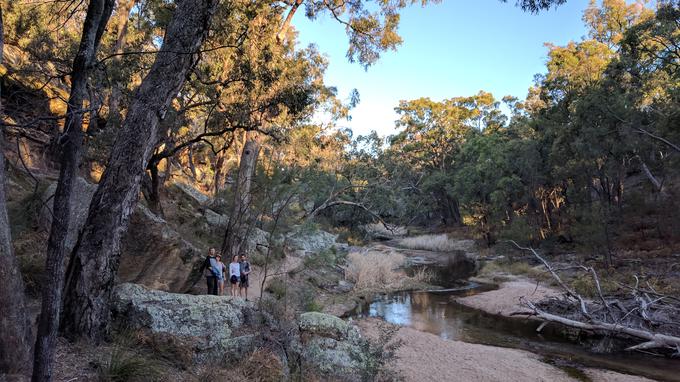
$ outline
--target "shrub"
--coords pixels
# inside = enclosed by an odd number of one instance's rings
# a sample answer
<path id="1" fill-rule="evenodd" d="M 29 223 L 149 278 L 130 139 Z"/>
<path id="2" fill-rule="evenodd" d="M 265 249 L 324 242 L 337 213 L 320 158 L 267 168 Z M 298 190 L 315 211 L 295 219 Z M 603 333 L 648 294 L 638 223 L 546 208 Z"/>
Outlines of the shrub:
<path id="1" fill-rule="evenodd" d="M 359 360 L 361 365 L 361 377 L 362 381 L 402 381 L 403 377 L 398 372 L 394 370 L 394 365 L 397 361 L 397 351 L 403 345 L 403 341 L 395 338 L 400 326 L 384 322 L 377 323 L 378 337 L 362 342 L 361 347 L 361 359 Z"/>
<path id="2" fill-rule="evenodd" d="M 280 278 L 275 279 L 271 280 L 265 289 L 267 292 L 272 293 L 277 300 L 279 300 L 286 296 L 287 288 L 286 284 L 284 280 Z"/>
<path id="3" fill-rule="evenodd" d="M 334 267 L 342 258 L 338 253 L 334 246 L 315 254 L 312 254 L 304 258 L 303 262 L 306 268 Z"/>

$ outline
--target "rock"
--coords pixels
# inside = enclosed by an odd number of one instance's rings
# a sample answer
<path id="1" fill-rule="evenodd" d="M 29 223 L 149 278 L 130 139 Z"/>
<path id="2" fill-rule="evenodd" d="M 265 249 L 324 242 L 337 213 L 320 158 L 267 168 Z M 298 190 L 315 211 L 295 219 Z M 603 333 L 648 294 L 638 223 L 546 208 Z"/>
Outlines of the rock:
<path id="1" fill-rule="evenodd" d="M 303 362 L 325 376 L 332 377 L 340 377 L 344 380 L 361 380 L 360 376 L 366 364 L 367 356 L 364 352 L 367 342 L 361 335 L 357 327 L 348 323 L 337 317 L 327 314 L 315 312 L 302 313 L 298 320 L 298 324 L 301 336 L 300 353 Z"/>
<path id="2" fill-rule="evenodd" d="M 174 185 L 201 205 L 206 205 L 210 203 L 211 199 L 210 197 L 204 194 L 190 185 L 179 181 L 174 183 Z"/>
<path id="3" fill-rule="evenodd" d="M 293 249 L 307 252 L 318 253 L 330 248 L 336 244 L 337 235 L 332 234 L 326 231 L 318 230 L 311 232 L 302 232 L 299 229 L 286 237 L 286 244 Z"/>
<path id="4" fill-rule="evenodd" d="M 82 228 L 87 218 L 90 203 L 98 185 L 89 183 L 84 179 L 80 177 L 76 177 L 73 191 L 71 197 L 70 224 L 72 228 L 67 235 L 65 242 L 66 253 L 70 253 L 75 245 L 78 234 Z M 40 213 L 40 226 L 49 232 L 52 221 L 52 209 L 54 201 L 53 197 L 58 183 L 54 182 L 47 187 L 42 196 L 42 200 L 46 202 Z"/>
<path id="5" fill-rule="evenodd" d="M 408 231 L 405 227 L 401 226 L 392 226 L 386 227 L 381 223 L 371 223 L 360 226 L 361 229 L 371 238 L 375 240 L 390 240 L 403 237 L 408 235 Z"/>
<path id="6" fill-rule="evenodd" d="M 138 284 L 124 283 L 115 287 L 112 308 L 113 316 L 122 324 L 135 329 L 149 330 L 152 334 L 171 335 L 186 343 L 192 344 L 197 362 L 222 360 L 235 354 L 246 354 L 252 347 L 254 336 L 243 336 L 233 337 L 234 332 L 243 326 L 253 306 L 241 299 L 223 296 L 179 294 L 150 289 Z"/>
<path id="7" fill-rule="evenodd" d="M 253 251 L 258 251 L 263 254 L 265 254 L 267 250 L 269 244 L 269 240 L 270 234 L 267 232 L 256 227 L 252 227 L 249 233 L 248 238 L 244 244 L 246 247 L 241 249 L 246 253 L 253 253 Z"/>
<path id="8" fill-rule="evenodd" d="M 163 219 L 141 204 L 137 204 L 136 212 L 132 215 L 129 228 L 123 240 L 121 262 L 118 274 L 120 281 L 138 283 L 154 289 L 176 292 L 184 292 L 192 288 L 195 283 L 200 279 L 199 269 L 207 253 L 186 240 Z"/>
<path id="9" fill-rule="evenodd" d="M 226 227 L 229 220 L 229 216 L 220 214 L 210 209 L 205 208 L 204 215 L 209 225 L 215 227 Z"/>

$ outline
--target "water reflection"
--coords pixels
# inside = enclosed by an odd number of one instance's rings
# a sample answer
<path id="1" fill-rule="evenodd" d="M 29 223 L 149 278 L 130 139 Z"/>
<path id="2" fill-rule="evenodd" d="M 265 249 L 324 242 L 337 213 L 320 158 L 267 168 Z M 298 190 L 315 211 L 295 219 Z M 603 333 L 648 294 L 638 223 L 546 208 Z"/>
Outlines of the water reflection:
<path id="1" fill-rule="evenodd" d="M 647 356 L 636 353 L 595 354 L 587 350 L 577 332 L 567 336 L 561 327 L 549 325 L 539 334 L 535 330 L 538 325 L 535 321 L 511 319 L 489 314 L 455 303 L 451 298 L 478 293 L 483 290 L 489 290 L 493 286 L 469 284 L 469 287 L 451 290 L 430 292 L 424 291 L 400 292 L 378 295 L 374 300 L 359 306 L 351 315 L 356 318 L 367 317 L 380 318 L 388 322 L 435 334 L 444 339 L 497 346 L 519 348 L 531 351 L 553 359 L 559 359 L 563 363 L 605 368 L 627 373 L 632 373 L 662 380 L 680 381 L 680 362 L 674 360 Z"/>

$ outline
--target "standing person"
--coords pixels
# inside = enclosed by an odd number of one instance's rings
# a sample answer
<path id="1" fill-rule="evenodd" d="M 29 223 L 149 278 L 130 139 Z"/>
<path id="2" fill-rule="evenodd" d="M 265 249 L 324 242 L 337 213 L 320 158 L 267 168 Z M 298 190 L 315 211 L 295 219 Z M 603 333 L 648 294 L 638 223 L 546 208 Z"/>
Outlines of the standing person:
<path id="1" fill-rule="evenodd" d="M 249 282 L 248 277 L 251 270 L 250 263 L 249 263 L 245 254 L 241 254 L 239 263 L 240 269 L 239 295 L 245 294 L 245 300 L 248 301 L 248 293 Z"/>
<path id="2" fill-rule="evenodd" d="M 229 280 L 231 284 L 231 297 L 237 297 L 238 293 L 238 284 L 240 277 L 240 270 L 239 259 L 238 255 L 234 255 L 231 262 L 229 266 L 229 274 L 230 276 Z"/>
<path id="3" fill-rule="evenodd" d="M 217 279 L 215 271 L 218 266 L 214 248 L 210 248 L 208 255 L 205 260 L 201 267 L 201 271 L 206 278 L 207 284 L 207 294 L 218 295 L 218 286 Z"/>
<path id="4" fill-rule="evenodd" d="M 224 291 L 224 286 L 226 274 L 226 268 L 225 264 L 221 261 L 221 256 L 217 254 L 216 259 L 217 267 L 214 272 L 216 275 L 217 282 L 218 286 L 218 293 L 219 295 L 223 295 Z"/>

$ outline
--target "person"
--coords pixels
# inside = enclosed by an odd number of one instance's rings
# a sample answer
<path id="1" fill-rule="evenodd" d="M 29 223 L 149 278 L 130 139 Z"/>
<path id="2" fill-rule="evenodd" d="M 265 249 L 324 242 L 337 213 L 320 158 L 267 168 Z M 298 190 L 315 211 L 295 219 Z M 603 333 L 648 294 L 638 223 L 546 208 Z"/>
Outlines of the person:
<path id="1" fill-rule="evenodd" d="M 215 256 L 215 248 L 210 248 L 207 256 L 204 262 L 201 267 L 201 271 L 206 278 L 207 284 L 207 294 L 218 295 L 218 286 L 217 279 L 215 271 L 217 268 L 217 260 Z"/>
<path id="2" fill-rule="evenodd" d="M 240 276 L 240 270 L 239 259 L 238 255 L 234 255 L 231 262 L 229 266 L 229 279 L 231 286 L 231 297 L 237 297 L 238 293 L 238 284 Z"/>
<path id="3" fill-rule="evenodd" d="M 216 258 L 217 268 L 213 271 L 216 275 L 217 282 L 218 286 L 218 293 L 219 295 L 223 295 L 224 291 L 224 284 L 226 276 L 226 268 L 225 264 L 221 261 L 221 256 L 217 254 Z"/>
<path id="4" fill-rule="evenodd" d="M 251 272 L 250 265 L 245 254 L 241 254 L 239 263 L 240 269 L 239 295 L 244 294 L 245 300 L 248 301 L 249 273 Z"/>

